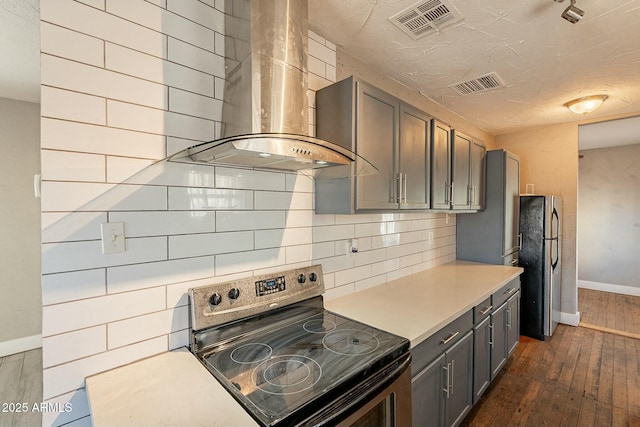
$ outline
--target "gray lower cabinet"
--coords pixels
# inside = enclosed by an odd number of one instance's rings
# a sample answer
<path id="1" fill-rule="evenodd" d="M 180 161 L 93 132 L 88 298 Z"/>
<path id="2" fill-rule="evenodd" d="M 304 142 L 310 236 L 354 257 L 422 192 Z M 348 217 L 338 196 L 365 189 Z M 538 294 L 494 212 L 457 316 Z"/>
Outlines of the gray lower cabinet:
<path id="1" fill-rule="evenodd" d="M 497 374 L 507 361 L 508 355 L 506 337 L 507 339 L 507 306 L 505 302 L 493 312 L 490 317 L 491 321 L 491 335 L 490 339 L 491 345 L 491 379 L 493 380 Z"/>
<path id="2" fill-rule="evenodd" d="M 434 335 L 435 340 L 431 339 L 413 349 L 414 359 L 412 366 L 413 375 L 412 382 L 412 390 L 413 426 L 438 427 L 451 427 L 456 426 L 462 421 L 473 405 L 473 331 L 470 330 L 472 321 L 470 313 L 458 319 Z M 424 360 L 433 360 L 424 368 Z M 444 352 L 437 353 L 437 349 L 447 348 Z"/>
<path id="3" fill-rule="evenodd" d="M 490 317 L 486 317 L 482 322 L 474 327 L 474 369 L 473 404 L 477 402 L 488 387 L 492 379 L 491 360 L 491 321 Z"/>

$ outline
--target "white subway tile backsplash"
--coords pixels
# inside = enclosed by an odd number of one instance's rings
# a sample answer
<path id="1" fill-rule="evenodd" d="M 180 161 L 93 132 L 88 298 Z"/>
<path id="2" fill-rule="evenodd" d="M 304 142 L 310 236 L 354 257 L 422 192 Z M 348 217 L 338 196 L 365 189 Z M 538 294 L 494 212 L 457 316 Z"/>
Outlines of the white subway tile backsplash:
<path id="1" fill-rule="evenodd" d="M 175 112 L 192 116 L 213 120 L 220 119 L 222 112 L 222 101 L 209 97 L 173 88 L 169 88 L 169 110 Z M 209 134 L 209 139 L 213 136 Z"/>
<path id="2" fill-rule="evenodd" d="M 338 287 L 350 283 L 362 280 L 368 278 L 372 276 L 372 265 L 369 264 L 345 270 L 335 272 L 335 286 Z"/>
<path id="3" fill-rule="evenodd" d="M 224 254 L 216 256 L 216 274 L 221 275 L 232 274 L 238 272 L 256 270 L 285 265 L 285 252 L 284 248 L 279 248 L 275 249 L 270 249 L 256 250 L 247 252 Z"/>
<path id="4" fill-rule="evenodd" d="M 259 249 L 279 247 L 287 247 L 295 245 L 312 244 L 312 229 L 308 227 L 306 228 L 292 228 L 268 230 L 255 230 L 255 248 Z"/>
<path id="5" fill-rule="evenodd" d="M 244 232 L 215 233 L 169 236 L 169 258 L 172 259 L 204 256 L 220 254 L 232 252 L 249 251 L 253 249 L 254 245 L 253 231 L 242 231 Z M 216 274 L 222 274 L 217 271 Z"/>
<path id="6" fill-rule="evenodd" d="M 217 77 L 224 78 L 225 74 L 224 58 L 216 54 L 211 51 L 200 48 L 171 37 L 168 38 L 168 60 L 181 64 Z M 210 42 L 214 42 L 213 36 Z"/>
<path id="7" fill-rule="evenodd" d="M 216 215 L 216 231 L 221 232 L 239 230 L 256 230 L 280 228 L 284 228 L 285 224 L 285 211 L 218 211 Z"/>
<path id="8" fill-rule="evenodd" d="M 107 268 L 107 288 L 109 294 L 117 293 L 159 286 L 208 278 L 214 276 L 214 256 L 198 257 L 164 261 L 112 267 Z M 171 307 L 173 303 L 169 302 L 167 306 Z"/>
<path id="9" fill-rule="evenodd" d="M 100 67 L 104 66 L 104 44 L 103 40 L 61 27 L 44 22 L 42 22 L 40 28 L 40 44 L 41 52 Z"/>
<path id="10" fill-rule="evenodd" d="M 155 135 L 80 123 L 52 119 L 42 118 L 41 123 L 41 147 L 45 149 L 54 149 L 79 152 L 118 155 L 154 159 L 160 159 L 165 157 L 165 136 Z"/>
<path id="11" fill-rule="evenodd" d="M 108 221 L 107 213 L 103 212 L 94 212 L 50 213 L 42 212 L 41 219 L 42 243 L 88 240 L 95 240 L 101 238 L 100 224 L 104 223 Z"/>
<path id="12" fill-rule="evenodd" d="M 284 191 L 286 183 L 285 174 L 274 172 L 263 171 L 222 167 L 216 167 L 216 188 L 238 188 L 258 190 L 267 190 Z"/>
<path id="13" fill-rule="evenodd" d="M 111 13 L 159 32 L 211 51 L 214 51 L 214 32 L 202 25 L 194 25 L 192 21 L 182 16 L 142 0 L 110 0 L 107 4 L 107 12 Z M 182 8 L 183 13 L 193 15 L 199 13 L 204 14 L 209 10 L 214 11 L 210 7 L 203 5 L 197 6 L 198 1 L 188 0 L 180 0 L 184 4 Z M 213 11 L 218 14 L 223 14 Z"/>
<path id="14" fill-rule="evenodd" d="M 353 225 L 330 225 L 326 226 L 318 226 L 314 227 L 313 232 L 313 242 L 320 242 L 338 240 L 347 238 L 351 238 L 355 237 Z"/>
<path id="15" fill-rule="evenodd" d="M 105 155 L 86 154 L 63 151 L 41 150 L 41 172 L 43 180 L 70 181 L 104 182 L 106 177 L 105 162 Z"/>
<path id="16" fill-rule="evenodd" d="M 387 278 L 386 274 L 381 274 L 366 279 L 360 280 L 355 282 L 355 291 L 359 291 L 386 283 L 387 282 Z"/>
<path id="17" fill-rule="evenodd" d="M 296 263 L 300 263 L 309 264 L 309 262 L 312 258 L 312 247 L 311 243 L 306 245 L 292 246 L 288 246 L 284 249 L 286 250 L 285 257 L 287 265 L 290 265 Z"/>
<path id="18" fill-rule="evenodd" d="M 119 128 L 191 139 L 203 141 L 209 140 L 214 131 L 214 122 L 210 120 L 158 109 L 116 101 L 108 100 L 107 103 L 108 125 Z"/>
<path id="19" fill-rule="evenodd" d="M 105 68 L 132 76 L 177 88 L 212 97 L 214 93 L 214 76 L 147 54 L 110 43 L 106 43 Z"/>
<path id="20" fill-rule="evenodd" d="M 377 250 L 360 251 L 354 255 L 355 261 L 355 266 L 361 266 L 380 263 L 384 262 L 387 258 L 387 249 L 375 249 Z"/>
<path id="21" fill-rule="evenodd" d="M 184 306 L 173 309 L 162 311 L 115 322 L 109 323 L 107 327 L 108 328 L 107 339 L 109 350 L 171 333 L 177 331 L 189 328 L 188 306 Z"/>
<path id="22" fill-rule="evenodd" d="M 144 159 L 139 159 L 123 157 L 107 156 L 106 161 L 106 181 L 110 183 L 122 183 L 126 182 L 143 184 L 148 182 L 140 182 L 135 179 L 135 175 L 154 162 L 152 160 Z"/>
<path id="23" fill-rule="evenodd" d="M 265 191 L 255 191 L 255 209 L 268 210 L 309 210 L 313 200 L 313 194 L 309 193 L 276 192 Z"/>
<path id="24" fill-rule="evenodd" d="M 158 32 L 144 27 L 135 23 L 101 11 L 72 0 L 56 0 L 56 2 L 44 1 L 40 3 L 40 14 L 41 20 L 91 36 L 125 46 L 160 57 L 166 57 L 166 37 Z M 45 67 L 45 74 L 49 74 L 49 69 Z"/>
<path id="25" fill-rule="evenodd" d="M 164 336 L 99 354 L 62 365 L 43 370 L 43 399 L 49 399 L 74 390 L 84 388 L 86 377 L 154 355 L 161 353 L 168 350 L 167 336 Z"/>
<path id="26" fill-rule="evenodd" d="M 125 252 L 106 255 L 102 254 L 102 246 L 100 240 L 78 242 L 46 243 L 42 245 L 43 260 L 42 269 L 43 274 L 58 273 L 68 271 L 99 268 L 110 266 L 158 261 L 167 258 L 167 250 L 166 237 L 150 237 L 148 238 L 126 239 L 125 244 L 126 248 Z"/>
<path id="27" fill-rule="evenodd" d="M 165 287 L 156 287 L 142 290 L 116 294 L 43 307 L 43 337 L 47 337 L 137 316 L 165 309 Z"/>
<path id="28" fill-rule="evenodd" d="M 43 341 L 43 368 L 46 368 L 106 351 L 106 335 L 107 329 L 105 325 L 98 326 L 44 338 Z"/>
<path id="29" fill-rule="evenodd" d="M 253 209 L 253 191 L 241 190 L 234 190 L 202 188 L 170 187 L 168 193 L 170 210 L 226 210 L 237 209 L 242 210 L 249 209 Z"/>
<path id="30" fill-rule="evenodd" d="M 308 68 L 309 72 L 315 74 L 320 77 L 325 78 L 326 74 L 325 69 L 325 65 L 326 63 L 312 56 L 309 56 L 308 61 Z"/>
<path id="31" fill-rule="evenodd" d="M 125 232 L 127 237 L 141 237 L 215 232 L 215 212 L 201 210 L 199 211 L 169 211 L 147 212 L 113 212 L 109 214 L 109 218 L 110 222 L 125 222 Z"/>
<path id="32" fill-rule="evenodd" d="M 42 275 L 42 303 L 44 306 L 77 300 L 81 300 L 101 296 L 106 294 L 106 274 L 104 269 L 95 269 L 91 270 L 85 270 L 55 274 Z"/>
<path id="33" fill-rule="evenodd" d="M 102 125 L 106 124 L 106 100 L 103 98 L 55 88 L 46 86 L 41 86 L 41 116 Z"/>
<path id="34" fill-rule="evenodd" d="M 44 54 L 41 57 L 41 67 L 49 71 L 42 74 L 41 83 L 44 85 L 81 92 L 87 94 L 112 99 L 163 109 L 167 108 L 167 88 L 160 84 L 144 80 L 92 66 L 64 59 Z"/>
<path id="35" fill-rule="evenodd" d="M 197 0 L 167 0 L 167 9 L 190 20 L 219 33 L 224 33 L 225 26 L 224 13 L 216 9 Z"/>
<path id="36" fill-rule="evenodd" d="M 41 206 L 43 212 L 52 211 L 61 211 L 65 212 L 84 211 L 131 210 L 162 210 L 167 208 L 167 199 L 166 188 L 149 186 L 133 185 L 119 185 L 92 183 L 43 181 L 42 186 L 42 197 Z M 74 224 L 68 223 L 67 226 L 75 228 Z"/>

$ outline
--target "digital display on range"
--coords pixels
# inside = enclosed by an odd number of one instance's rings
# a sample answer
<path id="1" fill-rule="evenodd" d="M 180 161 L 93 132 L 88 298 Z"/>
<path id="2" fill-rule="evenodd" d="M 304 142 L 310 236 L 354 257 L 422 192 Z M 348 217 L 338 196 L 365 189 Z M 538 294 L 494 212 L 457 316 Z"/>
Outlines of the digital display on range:
<path id="1" fill-rule="evenodd" d="M 280 277 L 272 278 L 255 282 L 256 296 L 262 296 L 279 292 L 286 290 L 285 277 L 283 276 L 278 276 Z"/>

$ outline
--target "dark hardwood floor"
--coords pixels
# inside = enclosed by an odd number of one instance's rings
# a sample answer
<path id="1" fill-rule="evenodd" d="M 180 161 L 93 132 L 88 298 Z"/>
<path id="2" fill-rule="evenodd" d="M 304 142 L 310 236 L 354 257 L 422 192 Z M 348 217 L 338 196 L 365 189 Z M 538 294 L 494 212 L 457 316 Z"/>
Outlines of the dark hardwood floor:
<path id="1" fill-rule="evenodd" d="M 632 335 L 640 333 L 640 297 L 625 296 L 583 289 L 579 289 L 579 309 L 582 319 L 589 327 L 560 325 L 551 339 L 543 342 L 522 336 L 518 347 L 506 365 L 476 406 L 470 412 L 461 425 L 467 427 L 494 426 L 640 426 L 640 340 Z M 613 332 L 603 332 L 604 327 Z"/>

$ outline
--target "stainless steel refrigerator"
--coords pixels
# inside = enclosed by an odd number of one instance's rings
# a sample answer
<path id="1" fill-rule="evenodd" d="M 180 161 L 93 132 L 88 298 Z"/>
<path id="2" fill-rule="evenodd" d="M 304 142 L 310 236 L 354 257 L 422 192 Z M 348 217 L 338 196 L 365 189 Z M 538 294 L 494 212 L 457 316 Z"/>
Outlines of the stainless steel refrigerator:
<path id="1" fill-rule="evenodd" d="M 551 195 L 527 195 L 520 197 L 520 230 L 522 243 L 519 254 L 519 265 L 525 269 L 521 277 L 521 334 L 541 340 L 551 336 L 555 330 L 560 318 L 561 306 L 561 249 L 562 227 L 562 197 Z"/>

